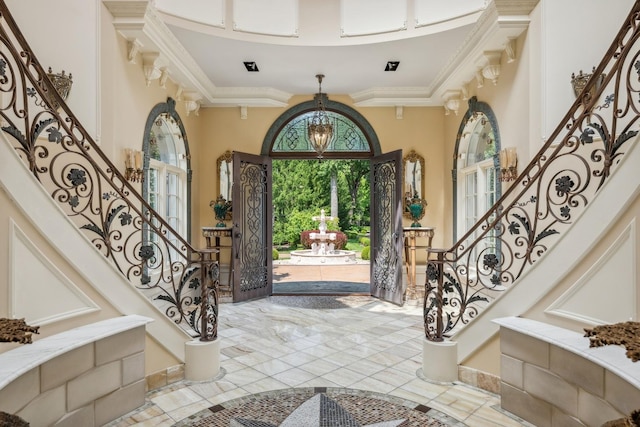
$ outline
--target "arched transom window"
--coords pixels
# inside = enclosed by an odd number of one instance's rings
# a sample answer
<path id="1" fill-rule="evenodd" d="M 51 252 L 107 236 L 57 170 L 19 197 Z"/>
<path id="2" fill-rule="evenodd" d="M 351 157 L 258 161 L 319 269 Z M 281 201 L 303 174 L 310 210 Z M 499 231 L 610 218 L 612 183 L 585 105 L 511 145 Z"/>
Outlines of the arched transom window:
<path id="1" fill-rule="evenodd" d="M 374 130 L 363 116 L 352 108 L 342 103 L 326 100 L 326 113 L 334 129 L 333 136 L 323 156 L 325 158 L 368 158 L 374 155 L 380 154 L 379 142 Z M 281 115 L 270 128 L 263 142 L 262 154 L 275 158 L 314 158 L 314 150 L 311 145 L 308 136 L 308 125 L 314 114 L 316 104 L 313 100 L 294 106 Z"/>

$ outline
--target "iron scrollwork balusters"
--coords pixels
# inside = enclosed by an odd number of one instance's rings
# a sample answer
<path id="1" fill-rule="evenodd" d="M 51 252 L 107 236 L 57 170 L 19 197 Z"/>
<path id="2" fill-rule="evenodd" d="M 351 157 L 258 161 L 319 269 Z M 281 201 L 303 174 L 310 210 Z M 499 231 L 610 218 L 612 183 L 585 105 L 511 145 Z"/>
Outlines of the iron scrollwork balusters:
<path id="1" fill-rule="evenodd" d="M 637 137 L 640 114 L 640 3 L 636 2 L 624 24 L 607 53 L 582 92 L 540 151 L 493 207 L 449 250 L 430 249 L 426 276 L 424 309 L 425 335 L 428 340 L 440 341 L 468 323 L 539 260 L 567 231 L 592 200 L 619 164 L 627 142 Z"/>
<path id="2" fill-rule="evenodd" d="M 194 248 L 181 236 L 146 202 L 117 169 L 82 126 L 50 82 L 12 18 L 5 3 L 0 1 L 0 94 L 0 114 L 1 128 L 26 166 L 67 215 L 105 257 L 110 260 L 127 279 L 156 303 L 165 314 L 192 336 L 200 336 L 204 339 L 215 339 L 217 327 L 217 298 L 215 288 L 205 284 L 215 282 L 218 268 L 214 261 L 204 262 L 204 254 Z M 213 291 L 203 298 L 205 288 Z"/>
<path id="3" fill-rule="evenodd" d="M 220 252 L 216 249 L 202 251 L 203 258 L 199 260 L 200 268 L 199 267 L 200 275 L 201 304 L 200 337 L 200 341 L 212 341 L 217 338 L 218 312 L 219 280 L 219 266 L 218 262 L 212 259 L 212 254 Z"/>

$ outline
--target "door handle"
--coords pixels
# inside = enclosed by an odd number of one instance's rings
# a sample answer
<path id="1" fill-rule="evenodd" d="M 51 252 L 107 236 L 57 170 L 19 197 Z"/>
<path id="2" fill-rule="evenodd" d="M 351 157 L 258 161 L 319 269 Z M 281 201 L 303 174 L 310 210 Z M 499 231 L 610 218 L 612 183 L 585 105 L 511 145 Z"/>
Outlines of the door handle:
<path id="1" fill-rule="evenodd" d="M 240 245 L 242 238 L 242 233 L 243 232 L 239 231 L 239 227 L 237 223 L 233 225 L 236 229 L 237 230 L 233 232 L 233 238 L 234 236 L 233 242 L 235 258 L 235 259 L 239 259 L 239 255 Z"/>

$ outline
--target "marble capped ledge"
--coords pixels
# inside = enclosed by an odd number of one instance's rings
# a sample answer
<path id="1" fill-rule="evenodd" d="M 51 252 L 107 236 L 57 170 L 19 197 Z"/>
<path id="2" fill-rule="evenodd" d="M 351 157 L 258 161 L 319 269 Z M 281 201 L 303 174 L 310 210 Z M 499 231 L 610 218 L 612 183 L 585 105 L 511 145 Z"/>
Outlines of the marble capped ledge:
<path id="1" fill-rule="evenodd" d="M 153 321 L 153 319 L 138 315 L 127 315 L 89 324 L 34 341 L 32 344 L 28 344 L 0 354 L 0 389 L 4 388 L 13 381 L 25 373 L 60 355 L 85 345 L 147 324 Z"/>
<path id="2" fill-rule="evenodd" d="M 599 347 L 589 347 L 590 340 L 580 333 L 534 320 L 517 317 L 508 317 L 493 319 L 494 323 L 506 328 L 557 346 L 585 358 L 617 375 L 638 389 L 640 389 L 640 362 L 633 362 L 626 356 L 624 347 L 620 345 L 610 345 Z"/>

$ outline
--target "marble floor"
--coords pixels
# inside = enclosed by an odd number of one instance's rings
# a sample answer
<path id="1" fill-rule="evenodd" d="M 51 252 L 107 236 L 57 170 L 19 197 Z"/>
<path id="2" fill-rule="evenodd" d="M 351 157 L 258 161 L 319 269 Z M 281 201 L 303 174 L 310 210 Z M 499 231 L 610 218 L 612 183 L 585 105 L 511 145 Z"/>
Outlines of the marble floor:
<path id="1" fill-rule="evenodd" d="M 219 337 L 221 345 L 221 375 L 212 381 L 200 382 L 181 381 L 148 393 L 147 402 L 143 407 L 113 422 L 109 426 L 170 426 L 207 408 L 254 394 L 296 388 L 340 388 L 371 391 L 423 405 L 443 413 L 468 426 L 529 426 L 529 424 L 501 410 L 498 396 L 459 382 L 445 384 L 431 382 L 421 377 L 423 328 L 421 305 L 408 303 L 403 308 L 366 296 L 331 297 L 327 296 L 275 296 L 255 301 L 220 305 Z"/>

